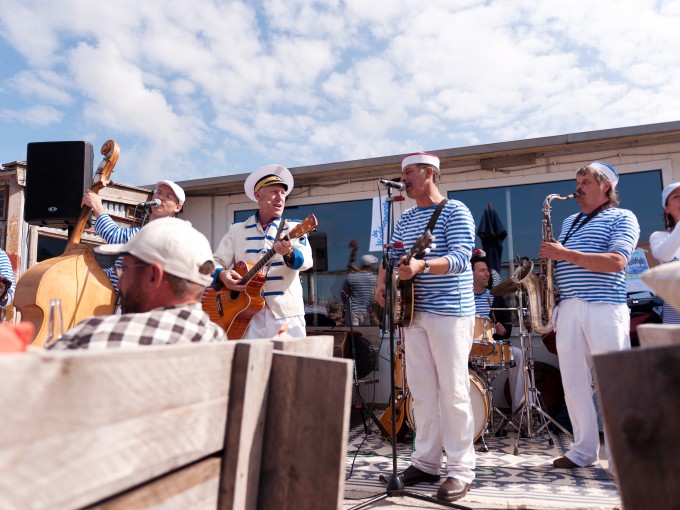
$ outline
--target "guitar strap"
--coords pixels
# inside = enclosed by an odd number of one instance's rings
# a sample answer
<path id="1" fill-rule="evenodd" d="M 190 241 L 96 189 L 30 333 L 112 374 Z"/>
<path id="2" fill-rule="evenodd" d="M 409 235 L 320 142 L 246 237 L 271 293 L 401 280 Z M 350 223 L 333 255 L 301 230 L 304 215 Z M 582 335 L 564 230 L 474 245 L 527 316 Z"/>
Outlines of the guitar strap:
<path id="1" fill-rule="evenodd" d="M 286 220 L 282 217 L 281 217 L 279 225 L 276 233 L 274 239 L 274 243 L 278 241 Z M 265 279 L 272 264 L 273 258 L 267 263 L 266 270 L 264 273 L 265 277 Z"/>
<path id="2" fill-rule="evenodd" d="M 424 235 L 429 231 L 431 233 L 441 212 L 446 204 L 447 200 L 445 197 L 438 205 L 431 217 L 427 225 L 425 230 Z M 422 259 L 424 256 L 424 254 L 420 254 L 414 258 Z"/>

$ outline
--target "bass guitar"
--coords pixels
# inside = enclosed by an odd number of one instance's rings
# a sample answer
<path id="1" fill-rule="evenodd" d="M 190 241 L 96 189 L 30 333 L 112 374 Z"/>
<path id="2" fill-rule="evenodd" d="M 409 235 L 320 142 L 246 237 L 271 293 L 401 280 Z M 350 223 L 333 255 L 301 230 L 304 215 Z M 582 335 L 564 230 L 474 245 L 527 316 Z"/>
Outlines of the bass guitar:
<path id="1" fill-rule="evenodd" d="M 32 345 L 42 347 L 49 334 L 48 328 L 51 299 L 59 299 L 61 303 L 64 332 L 84 319 L 96 315 L 111 315 L 115 309 L 116 293 L 108 278 L 95 259 L 91 245 L 80 243 L 84 229 L 92 211 L 90 207 L 84 206 L 68 242 L 63 255 L 46 260 L 34 265 L 23 273 L 16 286 L 14 305 L 20 310 L 22 319 L 34 324 L 36 333 Z M 91 190 L 97 193 L 109 183 L 109 178 L 118 159 L 120 151 L 119 145 L 114 140 L 109 140 L 101 147 L 101 153 L 104 157 L 96 172 Z"/>
<path id="2" fill-rule="evenodd" d="M 233 268 L 241 277 L 240 284 L 247 286 L 243 292 L 227 290 L 215 291 L 212 287 L 208 287 L 205 292 L 202 303 L 203 310 L 208 314 L 211 320 L 222 327 L 230 340 L 238 340 L 242 339 L 254 315 L 263 309 L 265 302 L 260 292 L 267 278 L 261 271 L 276 254 L 273 247 L 255 264 L 242 261 L 237 262 Z M 317 228 L 318 222 L 314 215 L 310 215 L 287 234 L 287 240 L 295 239 L 301 237 Z"/>
<path id="3" fill-rule="evenodd" d="M 404 327 L 408 327 L 412 324 L 414 309 L 414 303 L 415 299 L 413 289 L 413 279 L 407 280 L 400 280 L 395 272 L 393 279 L 394 324 Z M 430 231 L 426 230 L 424 234 L 415 240 L 414 244 L 407 253 L 406 257 L 402 263 L 408 265 L 414 256 L 423 255 L 429 252 L 433 242 L 433 237 Z"/>

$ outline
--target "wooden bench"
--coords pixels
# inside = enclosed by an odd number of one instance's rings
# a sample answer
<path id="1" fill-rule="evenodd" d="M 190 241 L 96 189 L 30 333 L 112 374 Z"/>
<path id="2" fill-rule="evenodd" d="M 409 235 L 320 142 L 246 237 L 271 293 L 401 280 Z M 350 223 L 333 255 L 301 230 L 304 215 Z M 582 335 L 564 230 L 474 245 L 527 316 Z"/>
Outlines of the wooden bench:
<path id="1" fill-rule="evenodd" d="M 188 509 L 299 509 L 340 508 L 344 495 L 344 467 L 348 436 L 351 393 L 351 361 L 332 359 L 332 337 L 316 337 L 296 340 L 258 340 L 217 344 L 146 347 L 135 350 L 49 352 L 38 350 L 0 356 L 0 410 L 0 509 L 96 508 L 117 509 L 169 508 Z"/>

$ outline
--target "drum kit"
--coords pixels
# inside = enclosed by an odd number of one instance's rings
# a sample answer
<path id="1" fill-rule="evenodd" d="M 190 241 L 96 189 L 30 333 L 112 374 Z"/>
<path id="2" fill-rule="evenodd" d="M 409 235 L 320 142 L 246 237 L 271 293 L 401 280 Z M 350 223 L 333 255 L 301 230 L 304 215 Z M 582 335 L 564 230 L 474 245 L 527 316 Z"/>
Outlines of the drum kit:
<path id="1" fill-rule="evenodd" d="M 508 424 L 518 431 L 514 454 L 518 454 L 519 437 L 533 437 L 546 430 L 550 444 L 555 444 L 547 424 L 551 422 L 565 433 L 570 433 L 551 418 L 541 407 L 541 396 L 535 384 L 534 359 L 531 338 L 531 332 L 526 316 L 527 311 L 522 304 L 522 291 L 512 279 L 501 283 L 491 290 L 492 295 L 497 296 L 515 293 L 518 300 L 517 308 L 490 309 L 518 313 L 518 320 L 512 324 L 519 327 L 519 337 L 523 358 L 524 402 L 512 415 L 507 414 L 493 405 L 494 380 L 502 372 L 516 366 L 509 340 L 493 340 L 494 329 L 492 321 L 486 316 L 476 316 L 472 345 L 469 357 L 469 369 L 470 389 L 474 427 L 474 441 L 482 440 L 481 451 L 488 451 L 484 435 L 506 436 Z M 401 362 L 396 365 L 401 374 L 396 375 L 400 382 L 398 395 L 396 397 L 399 407 L 404 409 L 404 423 L 415 433 L 417 429 L 417 420 L 405 372 L 404 353 L 403 346 L 397 341 L 398 356 Z M 496 426 L 495 415 L 501 416 L 501 420 Z"/>

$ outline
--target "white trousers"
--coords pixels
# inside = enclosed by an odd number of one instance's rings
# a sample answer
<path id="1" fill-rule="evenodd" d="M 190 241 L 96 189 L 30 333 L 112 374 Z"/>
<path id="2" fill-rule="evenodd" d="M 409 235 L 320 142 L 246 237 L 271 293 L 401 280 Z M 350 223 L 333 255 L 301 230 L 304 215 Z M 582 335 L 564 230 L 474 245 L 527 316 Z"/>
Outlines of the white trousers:
<path id="1" fill-rule="evenodd" d="M 573 428 L 574 441 L 565 455 L 573 462 L 580 466 L 587 466 L 598 462 L 600 442 L 596 408 L 593 399 L 592 385 L 594 374 L 592 368 L 592 355 L 615 351 L 630 349 L 630 319 L 629 310 L 626 304 L 593 303 L 573 298 L 562 302 L 557 306 L 556 333 L 556 343 L 562 380 L 569 417 Z M 607 448 L 607 452 L 611 473 L 615 472 L 612 458 Z M 605 449 L 608 443 L 605 437 Z"/>
<path id="2" fill-rule="evenodd" d="M 470 483 L 474 480 L 475 454 L 473 442 L 474 428 L 468 371 L 468 355 L 472 346 L 474 330 L 474 316 L 463 317 L 443 316 L 429 313 L 415 312 L 412 326 L 404 329 L 404 342 L 408 383 L 412 395 L 414 412 L 417 417 L 417 428 L 415 440 L 415 449 L 411 457 L 412 464 L 423 471 L 439 475 L 442 462 L 442 444 L 446 453 L 447 463 L 446 476 L 457 478 L 466 483 Z"/>
<path id="3" fill-rule="evenodd" d="M 291 337 L 306 337 L 306 324 L 304 316 L 297 316 L 278 319 L 274 316 L 269 307 L 266 304 L 261 311 L 254 315 L 244 335 L 244 339 L 265 339 L 274 338 L 277 334 L 284 324 L 288 323 L 287 335 Z"/>

